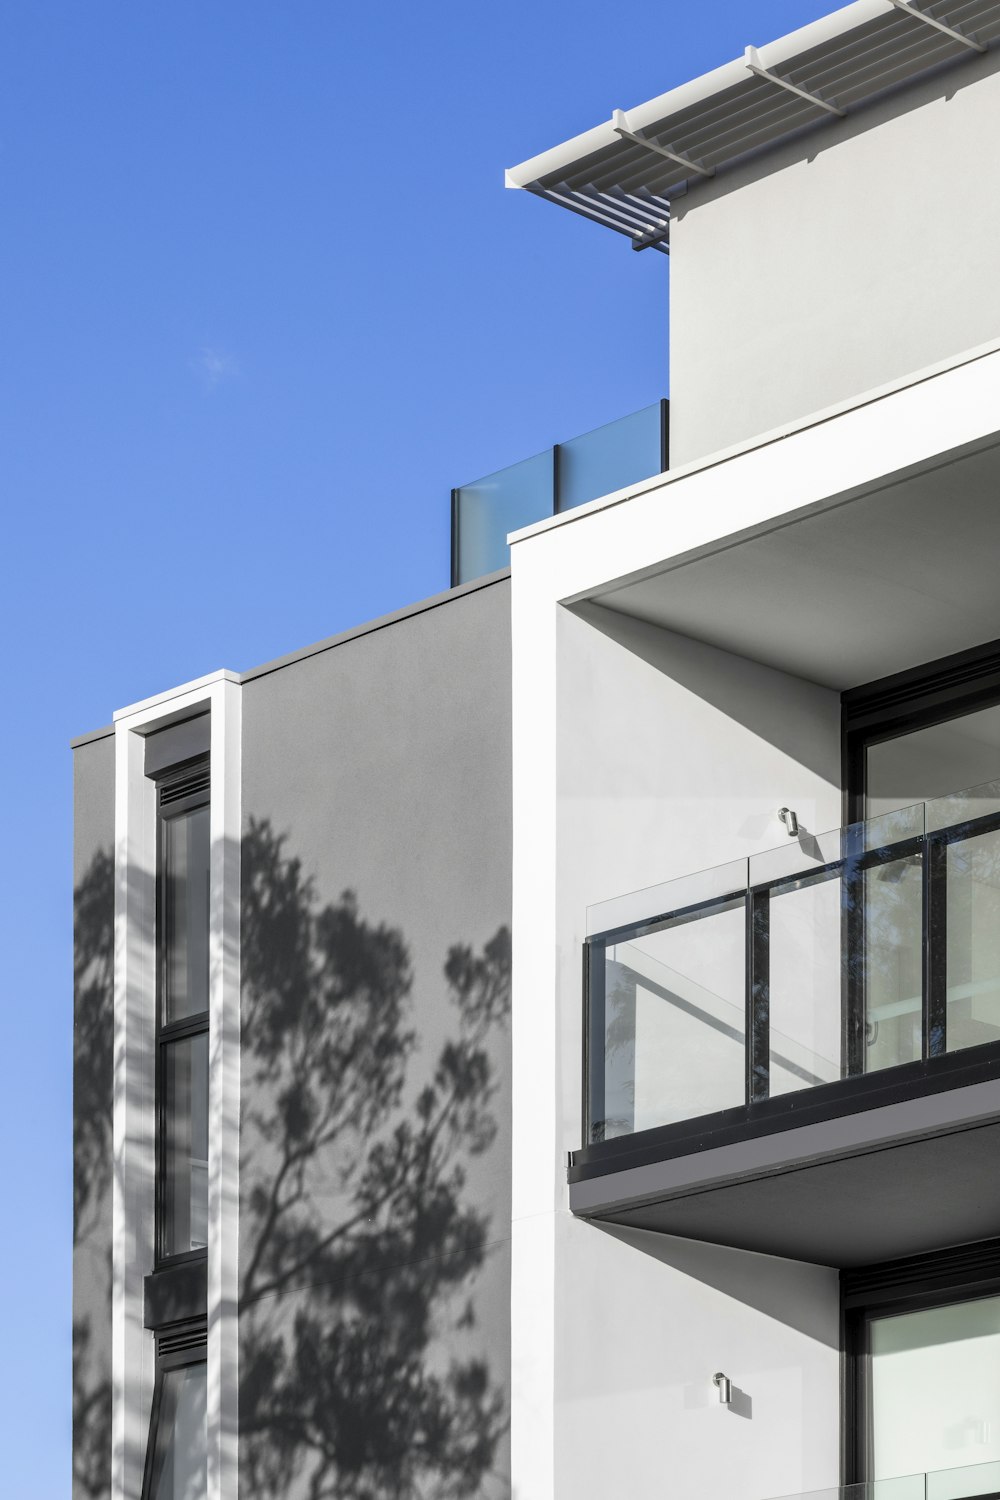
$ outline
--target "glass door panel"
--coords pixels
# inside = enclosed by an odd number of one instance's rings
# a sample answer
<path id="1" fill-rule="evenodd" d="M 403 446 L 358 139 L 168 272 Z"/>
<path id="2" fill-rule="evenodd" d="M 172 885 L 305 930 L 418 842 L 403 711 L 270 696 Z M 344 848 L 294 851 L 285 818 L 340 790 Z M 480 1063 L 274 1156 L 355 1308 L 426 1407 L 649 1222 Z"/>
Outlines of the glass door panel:
<path id="1" fill-rule="evenodd" d="M 919 1471 L 954 1471 L 1000 1462 L 1000 1297 L 989 1297 L 870 1320 L 871 1374 L 871 1430 L 872 1478 L 878 1480 Z M 962 1488 L 956 1475 L 952 1496 L 983 1493 Z"/>
<path id="2" fill-rule="evenodd" d="M 864 984 L 865 1006 L 864 1071 L 868 1073 L 920 1059 L 922 1052 L 922 857 L 918 855 L 885 862 L 864 872 Z"/>
<path id="3" fill-rule="evenodd" d="M 992 832 L 950 843 L 947 848 L 947 1051 L 1000 1040 L 1000 833 Z"/>

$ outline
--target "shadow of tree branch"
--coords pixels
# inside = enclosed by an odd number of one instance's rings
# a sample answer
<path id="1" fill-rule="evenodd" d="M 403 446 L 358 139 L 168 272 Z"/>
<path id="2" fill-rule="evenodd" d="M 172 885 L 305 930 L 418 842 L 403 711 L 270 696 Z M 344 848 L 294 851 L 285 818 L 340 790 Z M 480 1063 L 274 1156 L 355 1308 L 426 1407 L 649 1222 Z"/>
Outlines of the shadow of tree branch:
<path id="1" fill-rule="evenodd" d="M 456 1022 L 422 1087 L 411 1080 L 418 1039 L 412 1021 L 413 968 L 400 931 L 364 920 L 350 891 L 326 906 L 268 822 L 252 823 L 243 848 L 243 1156 L 241 1164 L 241 1441 L 245 1474 L 253 1495 L 353 1500 L 431 1495 L 447 1500 L 483 1493 L 506 1422 L 506 1396 L 482 1354 L 446 1353 L 476 1321 L 474 1282 L 488 1255 L 489 1216 L 466 1193 L 468 1160 L 489 1150 L 497 1131 L 489 1040 L 510 1014 L 510 937 L 503 927 L 479 953 L 458 945 L 446 955 L 443 989 Z"/>

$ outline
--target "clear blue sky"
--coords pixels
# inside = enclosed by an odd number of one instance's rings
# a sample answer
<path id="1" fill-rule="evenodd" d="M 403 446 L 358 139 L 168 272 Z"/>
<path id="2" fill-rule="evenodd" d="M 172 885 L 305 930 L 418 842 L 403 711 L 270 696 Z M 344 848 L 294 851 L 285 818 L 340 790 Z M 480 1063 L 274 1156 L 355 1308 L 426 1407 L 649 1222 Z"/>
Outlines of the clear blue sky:
<path id="1" fill-rule="evenodd" d="M 221 666 L 241 670 L 447 586 L 449 488 L 667 395 L 667 260 L 526 194 L 504 191 L 503 168 L 820 15 L 833 6 L 794 0 L 608 7 L 606 0 L 346 4 L 343 0 L 150 0 L 8 0 L 0 36 L 0 289 L 0 479 L 4 503 L 0 596 L 5 644 L 4 817 L 9 864 L 0 909 L 4 961 L 0 1058 L 0 1283 L 5 1293 L 0 1389 L 0 1490 L 12 1500 L 64 1500 L 70 1488 L 71 1012 L 71 736 L 107 723 L 114 708 Z"/>

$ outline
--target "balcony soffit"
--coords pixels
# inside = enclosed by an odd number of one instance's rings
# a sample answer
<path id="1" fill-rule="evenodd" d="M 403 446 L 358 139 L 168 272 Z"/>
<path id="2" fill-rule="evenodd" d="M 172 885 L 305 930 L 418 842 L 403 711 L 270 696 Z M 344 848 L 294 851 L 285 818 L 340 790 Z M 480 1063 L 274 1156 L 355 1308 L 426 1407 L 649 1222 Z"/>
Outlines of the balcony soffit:
<path id="1" fill-rule="evenodd" d="M 942 459 L 931 468 L 884 482 L 871 492 L 700 557 L 633 580 L 612 584 L 589 598 L 589 604 L 697 639 L 839 691 L 1000 637 L 1000 590 L 997 586 L 997 563 L 1000 553 L 1000 436 L 975 452 Z"/>

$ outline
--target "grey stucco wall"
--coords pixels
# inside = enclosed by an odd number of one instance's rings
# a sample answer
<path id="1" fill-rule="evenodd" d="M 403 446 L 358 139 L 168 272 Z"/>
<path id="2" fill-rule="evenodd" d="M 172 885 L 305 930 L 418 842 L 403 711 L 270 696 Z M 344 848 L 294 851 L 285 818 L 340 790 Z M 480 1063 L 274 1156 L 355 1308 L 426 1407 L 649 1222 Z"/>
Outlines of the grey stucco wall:
<path id="1" fill-rule="evenodd" d="M 1000 126 L 1000 55 L 995 52 L 968 60 L 842 121 L 832 120 L 802 139 L 695 189 L 674 203 L 671 237 L 671 464 L 678 467 L 1000 337 L 1000 287 L 996 248 L 1000 238 L 1000 197 L 995 190 L 995 144 Z"/>
<path id="2" fill-rule="evenodd" d="M 74 1188 L 73 1299 L 73 1500 L 104 1500 L 110 1490 L 112 1155 L 113 930 L 114 742 L 111 736 L 85 744 L 74 752 L 75 835 L 74 840 Z"/>
<path id="3" fill-rule="evenodd" d="M 243 694 L 244 923 L 240 1245 L 241 1303 L 241 1486 L 253 1497 L 490 1497 L 508 1494 L 510 1126 L 509 981 L 510 845 L 510 585 L 505 578 L 247 681 Z"/>

